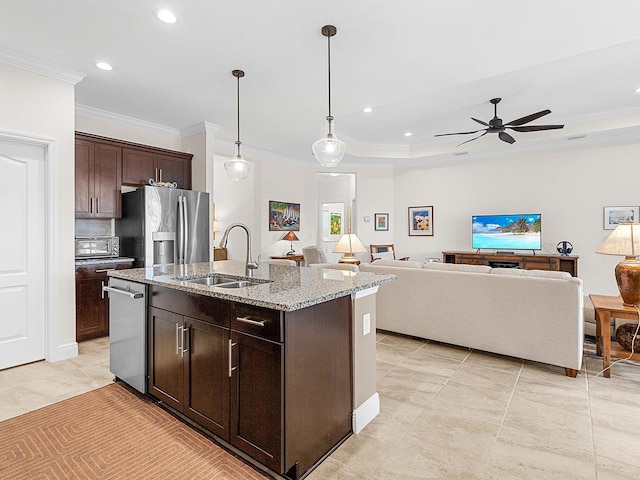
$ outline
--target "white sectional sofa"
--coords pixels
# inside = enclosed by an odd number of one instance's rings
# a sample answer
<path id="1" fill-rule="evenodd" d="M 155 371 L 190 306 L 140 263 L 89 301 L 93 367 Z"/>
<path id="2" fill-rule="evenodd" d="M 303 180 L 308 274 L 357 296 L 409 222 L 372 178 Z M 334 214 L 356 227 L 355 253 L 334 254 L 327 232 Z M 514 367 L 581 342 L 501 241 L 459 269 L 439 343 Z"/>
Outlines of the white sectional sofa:
<path id="1" fill-rule="evenodd" d="M 582 281 L 565 272 L 525 270 L 484 266 L 385 260 L 378 260 L 373 263 L 360 265 L 361 271 L 397 274 L 397 280 L 381 287 L 377 295 L 377 326 L 381 329 L 471 348 L 563 367 L 568 376 L 575 377 L 582 366 L 584 331 Z"/>

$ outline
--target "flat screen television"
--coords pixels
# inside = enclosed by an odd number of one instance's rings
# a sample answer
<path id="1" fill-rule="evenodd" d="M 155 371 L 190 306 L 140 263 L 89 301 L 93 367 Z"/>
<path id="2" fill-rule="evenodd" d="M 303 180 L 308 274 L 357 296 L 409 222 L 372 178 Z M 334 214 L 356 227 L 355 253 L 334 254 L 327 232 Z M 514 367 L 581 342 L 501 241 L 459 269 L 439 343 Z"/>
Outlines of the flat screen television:
<path id="1" fill-rule="evenodd" d="M 472 217 L 472 248 L 477 249 L 520 250 L 541 250 L 542 246 L 541 237 L 541 214 L 504 214 L 500 215 L 477 215 Z"/>

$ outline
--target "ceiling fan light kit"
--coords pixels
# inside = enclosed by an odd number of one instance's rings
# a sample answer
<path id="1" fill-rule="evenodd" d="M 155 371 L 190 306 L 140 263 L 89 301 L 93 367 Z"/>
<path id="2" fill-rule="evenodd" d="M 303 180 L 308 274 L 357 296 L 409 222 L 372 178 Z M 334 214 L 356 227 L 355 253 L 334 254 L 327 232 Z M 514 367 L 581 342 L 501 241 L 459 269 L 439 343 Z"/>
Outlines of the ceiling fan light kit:
<path id="1" fill-rule="evenodd" d="M 509 129 L 518 132 L 527 132 L 548 130 L 555 129 L 561 129 L 565 125 L 524 125 L 552 112 L 548 109 L 528 115 L 506 123 L 503 123 L 502 119 L 497 116 L 497 105 L 502 99 L 497 97 L 490 100 L 494 107 L 494 116 L 488 123 L 473 117 L 470 119 L 488 128 L 464 132 L 459 132 L 434 135 L 437 137 L 442 136 L 475 134 L 481 132 L 481 134 L 456 146 L 460 146 L 482 137 L 488 133 L 497 133 L 500 140 L 510 144 L 514 144 L 516 140 L 508 133 L 504 130 Z"/>
<path id="2" fill-rule="evenodd" d="M 327 119 L 327 135 L 313 143 L 312 150 L 315 157 L 321 166 L 326 167 L 334 167 L 341 161 L 345 154 L 346 150 L 346 143 L 340 140 L 333 134 L 332 127 L 334 118 L 331 112 L 331 67 L 330 44 L 330 38 L 337 33 L 336 27 L 332 25 L 325 25 L 321 30 L 322 35 L 327 37 L 328 47 L 328 103 L 329 107 Z"/>

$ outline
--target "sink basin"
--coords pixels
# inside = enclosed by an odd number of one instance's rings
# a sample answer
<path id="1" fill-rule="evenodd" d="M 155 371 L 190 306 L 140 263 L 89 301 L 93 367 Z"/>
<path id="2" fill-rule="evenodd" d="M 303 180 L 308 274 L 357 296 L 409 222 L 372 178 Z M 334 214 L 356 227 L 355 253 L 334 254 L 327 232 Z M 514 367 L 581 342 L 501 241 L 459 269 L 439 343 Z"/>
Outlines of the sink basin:
<path id="1" fill-rule="evenodd" d="M 205 285 L 210 286 L 216 286 L 222 284 L 228 284 L 234 282 L 238 283 L 238 280 L 233 278 L 217 276 L 207 276 L 203 277 L 191 279 L 181 280 L 182 281 L 190 283 L 196 283 Z"/>
<path id="2" fill-rule="evenodd" d="M 235 281 L 231 283 L 227 283 L 219 284 L 216 286 L 223 288 L 240 288 L 252 286 L 257 285 L 259 285 L 263 282 L 255 282 L 243 280 L 241 281 Z"/>
<path id="3" fill-rule="evenodd" d="M 246 280 L 236 278 L 217 275 L 210 275 L 208 276 L 193 278 L 175 278 L 178 280 L 188 283 L 195 283 L 213 287 L 230 288 L 240 288 L 258 285 L 266 282 L 262 281 Z"/>

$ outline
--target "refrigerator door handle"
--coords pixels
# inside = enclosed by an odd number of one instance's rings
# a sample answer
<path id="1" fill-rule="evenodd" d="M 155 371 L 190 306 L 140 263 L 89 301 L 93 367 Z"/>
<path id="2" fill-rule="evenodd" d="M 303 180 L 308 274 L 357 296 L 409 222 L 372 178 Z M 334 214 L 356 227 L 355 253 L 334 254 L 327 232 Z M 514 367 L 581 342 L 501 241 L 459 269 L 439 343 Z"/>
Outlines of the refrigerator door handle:
<path id="1" fill-rule="evenodd" d="M 183 260 L 186 265 L 188 257 L 189 233 L 189 221 L 188 212 L 187 197 L 183 196 L 182 198 L 183 206 L 183 221 L 184 233 L 183 256 Z"/>
<path id="2" fill-rule="evenodd" d="M 184 222 L 182 204 L 182 196 L 178 196 L 178 208 L 177 210 L 179 243 L 177 249 L 177 264 L 184 264 L 184 258 L 183 254 L 184 248 L 184 233 L 185 235 L 184 226 Z"/>

